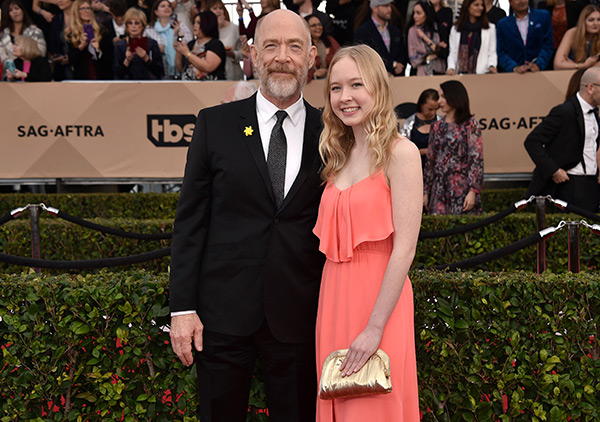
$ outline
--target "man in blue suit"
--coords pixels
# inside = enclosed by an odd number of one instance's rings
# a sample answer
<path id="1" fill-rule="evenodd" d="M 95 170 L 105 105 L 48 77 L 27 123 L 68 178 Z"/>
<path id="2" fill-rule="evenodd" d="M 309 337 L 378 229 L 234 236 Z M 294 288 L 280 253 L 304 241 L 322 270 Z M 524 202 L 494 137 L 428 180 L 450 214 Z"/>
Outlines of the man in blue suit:
<path id="1" fill-rule="evenodd" d="M 408 60 L 408 55 L 407 46 L 401 30 L 390 23 L 392 15 L 392 4 L 394 0 L 370 0 L 371 16 L 360 26 L 356 30 L 354 36 L 355 43 L 368 45 L 378 52 L 382 59 L 388 72 L 394 76 L 402 76 Z"/>
<path id="2" fill-rule="evenodd" d="M 528 0 L 508 0 L 513 12 L 510 16 L 500 20 L 497 25 L 497 50 L 499 66 L 503 72 L 516 72 L 522 74 L 528 72 L 534 72 L 547 69 L 554 51 L 552 34 L 551 17 L 547 11 L 537 9 L 529 10 Z"/>

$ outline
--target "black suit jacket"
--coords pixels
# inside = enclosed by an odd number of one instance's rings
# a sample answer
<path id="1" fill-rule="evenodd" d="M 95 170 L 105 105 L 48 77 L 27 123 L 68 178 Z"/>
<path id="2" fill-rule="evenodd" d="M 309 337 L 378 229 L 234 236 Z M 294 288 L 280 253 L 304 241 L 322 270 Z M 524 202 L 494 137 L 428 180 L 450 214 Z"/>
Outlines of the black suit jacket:
<path id="1" fill-rule="evenodd" d="M 378 30 L 370 16 L 361 26 L 356 29 L 354 36 L 355 43 L 360 44 L 366 44 L 370 46 L 379 53 L 383 60 L 387 71 L 394 75 L 393 62 L 395 61 L 406 65 L 408 61 L 408 52 L 406 43 L 403 35 L 400 29 L 388 23 L 390 35 L 390 51 L 388 51 Z"/>
<path id="2" fill-rule="evenodd" d="M 545 119 L 529 134 L 524 143 L 526 149 L 536 167 L 534 171 L 527 195 L 552 194 L 554 186 L 552 175 L 560 168 L 567 170 L 575 166 L 583 160 L 583 152 L 585 140 L 585 129 L 582 109 L 577 99 L 574 95 L 562 104 L 553 108 Z"/>
<path id="3" fill-rule="evenodd" d="M 282 342 L 296 343 L 313 341 L 321 273 L 324 259 L 318 249 L 318 239 L 312 232 L 316 219 L 322 188 L 319 172 L 321 164 L 317 148 L 320 129 L 320 113 L 305 102 L 307 114 L 300 171 L 280 208 L 276 208 L 258 127 L 256 108 L 256 95 L 248 99 L 202 110 L 199 114 L 188 154 L 183 187 L 177 209 L 172 245 L 172 258 L 170 280 L 170 306 L 172 312 L 196 309 L 206 330 L 241 336 L 253 333 L 266 318 L 273 335 Z"/>

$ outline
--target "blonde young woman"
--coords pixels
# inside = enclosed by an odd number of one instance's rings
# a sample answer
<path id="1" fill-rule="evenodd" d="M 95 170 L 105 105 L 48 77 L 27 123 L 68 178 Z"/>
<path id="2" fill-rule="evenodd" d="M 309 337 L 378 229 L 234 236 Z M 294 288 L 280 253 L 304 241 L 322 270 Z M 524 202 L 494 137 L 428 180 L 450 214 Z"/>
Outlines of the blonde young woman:
<path id="1" fill-rule="evenodd" d="M 593 5 L 588 5 L 582 11 L 579 17 L 576 27 L 567 30 L 564 35 L 556 52 L 554 60 L 554 69 L 558 70 L 567 69 L 586 69 L 592 66 L 597 66 L 600 55 L 600 7 Z"/>
<path id="2" fill-rule="evenodd" d="M 398 134 L 387 72 L 379 55 L 365 44 L 343 48 L 334 56 L 326 81 L 326 103 L 323 116 L 324 126 L 319 147 L 325 166 L 321 176 L 327 183 L 321 200 L 318 218 L 314 231 L 320 240 L 320 249 L 327 257 L 322 278 L 316 329 L 317 372 L 320 377 L 325 358 L 334 350 L 350 348 L 340 368 L 343 376 L 357 372 L 379 347 L 390 356 L 393 391 L 389 394 L 330 400 L 317 399 L 317 422 L 343 421 L 348 422 L 381 421 L 410 422 L 419 420 L 418 392 L 413 319 L 414 319 L 412 286 L 407 274 L 414 256 L 421 219 L 422 178 L 419 151 L 415 145 Z"/>
<path id="3" fill-rule="evenodd" d="M 113 44 L 111 38 L 106 36 L 106 28 L 98 24 L 95 18 L 90 0 L 76 0 L 71 8 L 69 24 L 65 29 L 64 34 L 68 47 L 69 64 L 72 68 L 74 79 L 79 80 L 107 80 L 112 79 Z"/>

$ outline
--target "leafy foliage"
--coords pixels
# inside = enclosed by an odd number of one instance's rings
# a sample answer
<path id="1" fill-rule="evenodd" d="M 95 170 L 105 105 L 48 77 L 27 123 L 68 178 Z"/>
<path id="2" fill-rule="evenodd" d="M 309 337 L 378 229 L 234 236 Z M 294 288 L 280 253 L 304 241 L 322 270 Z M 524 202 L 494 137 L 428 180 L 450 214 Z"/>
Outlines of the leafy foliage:
<path id="1" fill-rule="evenodd" d="M 600 277 L 592 273 L 535 275 L 523 272 L 497 273 L 476 272 L 454 273 L 415 271 L 411 274 L 415 297 L 415 325 L 421 410 L 425 421 L 565 421 L 594 421 L 599 419 L 600 349 L 597 338 L 600 321 Z M 137 271 L 83 275 L 38 276 L 34 274 L 0 275 L 0 418 L 1 422 L 24 421 L 108 421 L 113 420 L 196 421 L 195 370 L 184 368 L 170 349 L 168 334 L 167 275 Z M 249 421 L 268 421 L 261 368 L 257 366 L 250 396 Z"/>

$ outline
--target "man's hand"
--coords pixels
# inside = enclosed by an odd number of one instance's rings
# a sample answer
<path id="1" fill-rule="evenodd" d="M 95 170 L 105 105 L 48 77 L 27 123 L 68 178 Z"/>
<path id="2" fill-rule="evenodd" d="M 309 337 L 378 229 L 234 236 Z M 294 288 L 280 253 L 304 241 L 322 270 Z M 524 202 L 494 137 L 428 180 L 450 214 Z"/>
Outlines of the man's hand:
<path id="1" fill-rule="evenodd" d="M 193 363 L 192 342 L 197 351 L 202 351 L 202 340 L 203 326 L 197 314 L 188 314 L 171 317 L 170 336 L 173 349 L 184 365 L 189 366 Z"/>
<path id="2" fill-rule="evenodd" d="M 401 63 L 397 62 L 394 62 L 393 66 L 395 75 L 401 75 L 405 67 L 405 65 Z"/>
<path id="3" fill-rule="evenodd" d="M 567 181 L 570 180 L 568 175 L 565 170 L 559 168 L 552 176 L 552 181 L 556 184 L 562 183 Z"/>

